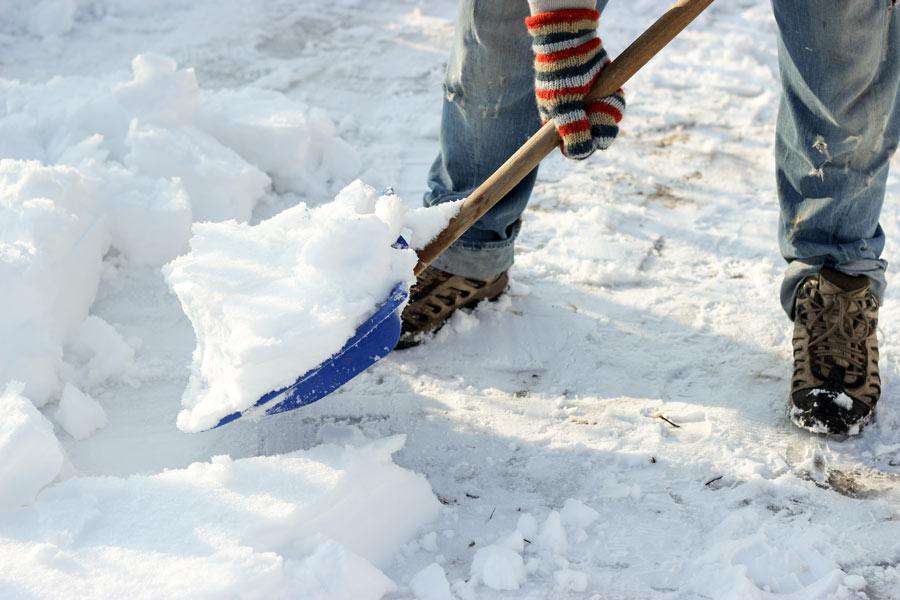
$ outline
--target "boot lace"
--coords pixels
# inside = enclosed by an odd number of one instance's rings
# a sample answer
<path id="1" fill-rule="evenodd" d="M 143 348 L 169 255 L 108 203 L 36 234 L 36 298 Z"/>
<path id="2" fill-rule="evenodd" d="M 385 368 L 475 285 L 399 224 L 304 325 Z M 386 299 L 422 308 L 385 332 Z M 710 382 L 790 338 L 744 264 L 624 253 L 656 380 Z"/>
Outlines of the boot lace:
<path id="1" fill-rule="evenodd" d="M 874 301 L 869 295 L 855 296 L 848 294 L 824 294 L 816 289 L 810 289 L 809 302 L 802 317 L 810 336 L 809 348 L 813 366 L 823 375 L 829 374 L 834 366 L 844 367 L 844 378 L 846 382 L 859 381 L 865 378 L 867 371 L 867 356 L 866 342 L 874 329 L 874 320 L 867 315 L 873 306 Z"/>

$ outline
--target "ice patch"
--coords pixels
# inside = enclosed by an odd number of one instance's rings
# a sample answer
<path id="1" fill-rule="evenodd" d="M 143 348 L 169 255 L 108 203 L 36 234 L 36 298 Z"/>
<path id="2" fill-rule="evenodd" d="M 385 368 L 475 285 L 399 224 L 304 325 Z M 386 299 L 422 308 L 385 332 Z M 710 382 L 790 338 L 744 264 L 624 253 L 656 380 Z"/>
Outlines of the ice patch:
<path id="1" fill-rule="evenodd" d="M 40 490 L 56 478 L 63 464 L 64 454 L 54 434 L 52 425 L 22 394 L 23 384 L 9 384 L 0 395 L 0 509 L 12 508 L 31 503 Z M 0 571 L 9 572 L 5 567 Z"/>

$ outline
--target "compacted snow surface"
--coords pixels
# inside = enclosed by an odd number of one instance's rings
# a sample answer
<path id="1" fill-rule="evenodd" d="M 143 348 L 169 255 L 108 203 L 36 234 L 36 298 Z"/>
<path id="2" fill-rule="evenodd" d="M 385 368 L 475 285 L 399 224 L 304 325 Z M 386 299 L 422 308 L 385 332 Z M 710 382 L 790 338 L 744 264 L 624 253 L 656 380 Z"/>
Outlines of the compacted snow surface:
<path id="1" fill-rule="evenodd" d="M 178 431 L 201 429 L 278 381 L 287 382 L 339 346 L 390 285 L 409 275 L 412 253 L 390 249 L 397 234 L 420 246 L 451 214 L 414 211 L 437 143 L 443 70 L 457 8 L 453 0 L 246 1 L 10 0 L 0 4 L 0 563 L 1 598 L 261 598 L 429 600 L 668 598 L 900 598 L 900 372 L 897 292 L 892 287 L 881 313 L 883 403 L 862 436 L 844 440 L 813 437 L 793 430 L 786 412 L 791 332 L 776 298 L 782 264 L 774 241 L 777 219 L 771 142 L 778 98 L 774 29 L 769 4 L 742 0 L 718 3 L 628 85 L 629 107 L 621 138 L 608 154 L 577 165 L 555 156 L 545 162 L 525 221 L 508 295 L 463 314 L 415 350 L 396 352 L 331 396 L 299 411 L 193 435 Z M 657 1 L 613 2 L 603 19 L 603 38 L 614 56 L 664 9 Z M 900 229 L 893 175 L 883 218 L 892 259 Z M 302 325 L 338 325 L 323 339 L 303 344 Z M 289 275 L 318 269 L 321 286 Z M 383 253 L 359 254 L 375 238 Z"/>

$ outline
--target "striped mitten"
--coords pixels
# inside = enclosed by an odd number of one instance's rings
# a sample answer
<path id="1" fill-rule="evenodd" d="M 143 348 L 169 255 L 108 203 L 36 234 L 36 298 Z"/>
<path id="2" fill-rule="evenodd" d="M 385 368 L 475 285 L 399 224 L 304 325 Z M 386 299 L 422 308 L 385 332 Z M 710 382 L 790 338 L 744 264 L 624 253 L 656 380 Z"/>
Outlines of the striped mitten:
<path id="1" fill-rule="evenodd" d="M 600 13 L 591 9 L 566 9 L 536 14 L 526 19 L 526 25 L 531 36 L 535 59 L 535 88 L 538 107 L 543 121 L 553 120 L 563 141 L 563 153 L 573 159 L 586 159 L 597 149 L 606 150 L 617 135 L 625 107 L 625 99 L 622 90 L 613 95 L 585 104 L 585 98 L 597 77 L 610 60 L 596 31 Z"/>

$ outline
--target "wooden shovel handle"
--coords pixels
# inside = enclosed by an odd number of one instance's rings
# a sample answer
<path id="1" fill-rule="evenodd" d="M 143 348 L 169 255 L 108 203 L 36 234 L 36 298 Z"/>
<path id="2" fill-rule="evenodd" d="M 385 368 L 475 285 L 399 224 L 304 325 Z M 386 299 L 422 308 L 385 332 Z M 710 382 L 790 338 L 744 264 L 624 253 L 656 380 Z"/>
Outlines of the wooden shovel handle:
<path id="1" fill-rule="evenodd" d="M 415 275 L 419 274 L 448 248 L 467 230 L 507 194 L 550 153 L 559 146 L 561 141 L 552 122 L 548 122 L 522 146 L 492 175 L 466 198 L 458 214 L 434 240 L 418 252 L 419 261 L 415 268 Z M 605 69 L 598 79 L 589 95 L 590 99 L 603 97 L 614 93 L 710 5 L 714 0 L 679 0 Z"/>

